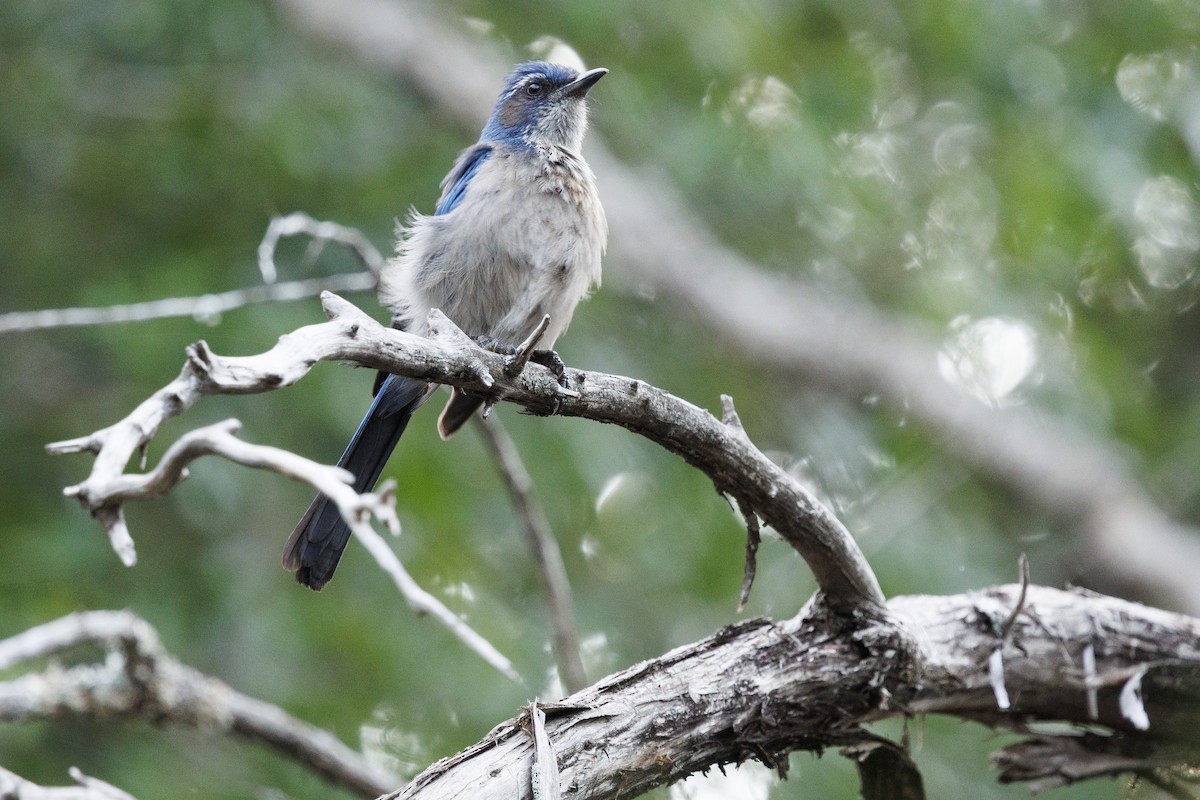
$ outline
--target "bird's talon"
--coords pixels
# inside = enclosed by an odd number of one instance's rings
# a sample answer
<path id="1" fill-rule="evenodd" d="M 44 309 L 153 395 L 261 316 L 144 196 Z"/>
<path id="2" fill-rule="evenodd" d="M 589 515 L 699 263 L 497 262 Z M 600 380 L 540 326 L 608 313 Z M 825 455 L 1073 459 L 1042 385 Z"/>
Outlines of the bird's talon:
<path id="1" fill-rule="evenodd" d="M 511 357 L 517 355 L 518 349 L 513 345 L 501 342 L 493 337 L 485 335 L 475 336 L 474 339 L 481 348 L 500 355 Z"/>
<path id="2" fill-rule="evenodd" d="M 534 350 L 530 356 L 530 360 L 548 368 L 554 375 L 560 387 L 564 389 L 570 389 L 570 381 L 566 373 L 566 364 L 554 350 Z"/>

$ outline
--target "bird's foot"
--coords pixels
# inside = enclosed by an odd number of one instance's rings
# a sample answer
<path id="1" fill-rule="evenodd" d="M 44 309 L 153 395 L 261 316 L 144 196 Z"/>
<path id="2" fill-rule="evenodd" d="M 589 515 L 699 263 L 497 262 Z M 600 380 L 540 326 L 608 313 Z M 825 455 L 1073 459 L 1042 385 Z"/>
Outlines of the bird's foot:
<path id="1" fill-rule="evenodd" d="M 562 358 L 553 350 L 534 350 L 530 355 L 530 361 L 546 367 L 553 373 L 560 387 L 564 389 L 570 389 L 570 381 L 566 374 L 566 365 Z"/>
<path id="2" fill-rule="evenodd" d="M 505 375 L 514 379 L 523 371 L 526 364 L 531 361 L 549 369 L 554 377 L 560 393 L 554 397 L 554 407 L 550 414 L 556 414 L 560 410 L 564 397 L 578 397 L 579 393 L 571 388 L 565 364 L 555 351 L 547 349 L 535 349 L 551 323 L 549 315 L 545 315 L 525 341 L 515 347 L 499 341 L 493 337 L 485 335 L 473 337 L 480 347 L 506 357 Z"/>
<path id="3" fill-rule="evenodd" d="M 493 337 L 485 335 L 475 336 L 474 340 L 482 349 L 505 356 L 512 356 L 518 354 L 518 348 L 513 345 L 499 341 Z"/>

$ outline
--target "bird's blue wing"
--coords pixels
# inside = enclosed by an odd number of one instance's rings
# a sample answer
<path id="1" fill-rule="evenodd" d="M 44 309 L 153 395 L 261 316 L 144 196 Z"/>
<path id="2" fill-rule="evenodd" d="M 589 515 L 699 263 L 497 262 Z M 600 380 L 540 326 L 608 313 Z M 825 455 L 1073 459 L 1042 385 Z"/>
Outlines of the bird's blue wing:
<path id="1" fill-rule="evenodd" d="M 442 182 L 443 192 L 435 211 L 435 215 L 443 215 L 453 210 L 464 198 L 470 182 L 480 167 L 492 154 L 492 146 L 485 144 L 476 144 L 461 155 L 451 171 Z"/>

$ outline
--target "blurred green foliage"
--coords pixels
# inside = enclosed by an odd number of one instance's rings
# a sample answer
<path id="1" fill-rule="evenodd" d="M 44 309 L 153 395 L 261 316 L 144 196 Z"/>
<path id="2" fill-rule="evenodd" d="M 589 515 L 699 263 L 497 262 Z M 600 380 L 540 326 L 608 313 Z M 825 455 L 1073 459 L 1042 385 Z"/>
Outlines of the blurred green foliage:
<path id="1" fill-rule="evenodd" d="M 1180 520 L 1200 518 L 1200 384 L 1197 301 L 1200 9 L 1190 0 L 813 2 L 767 0 L 559 4 L 457 0 L 440 10 L 523 61 L 534 38 L 553 34 L 613 73 L 595 92 L 594 126 L 621 157 L 675 186 L 719 236 L 765 265 L 839 296 L 882 307 L 949 341 L 978 320 L 998 318 L 1034 356 L 1002 400 L 1048 407 L 1129 448 L 1150 491 Z M 409 773 L 476 740 L 531 696 L 552 691 L 543 598 L 506 495 L 474 432 L 443 445 L 422 414 L 387 472 L 401 483 L 402 555 L 412 574 L 515 660 L 529 686 L 510 686 L 433 623 L 409 615 L 386 579 L 353 544 L 336 580 L 321 596 L 300 590 L 278 566 L 279 549 L 310 493 L 280 479 L 209 459 L 169 498 L 128 509 L 140 563 L 121 568 L 96 524 L 60 493 L 90 469 L 87 457 L 47 458 L 42 446 L 108 425 L 177 373 L 185 345 L 203 336 L 220 354 L 254 353 L 321 314 L 316 301 L 244 309 L 218 318 L 8 335 L 0 342 L 4 445 L 0 458 L 0 637 L 77 609 L 129 607 L 151 621 L 182 660 L 370 749 Z M 270 4 L 246 2 L 7 0 L 0 9 L 0 310 L 102 305 L 227 290 L 255 282 L 255 248 L 271 214 L 299 210 L 361 228 L 383 249 L 410 205 L 428 212 L 453 155 L 476 135 L 446 122 L 411 86 L 292 30 Z M 669 307 L 625 273 L 582 307 L 559 349 L 570 364 L 637 376 L 713 409 L 720 392 L 734 393 L 750 436 L 822 493 L 859 537 L 889 593 L 962 591 L 1014 578 L 1017 553 L 1030 552 L 1038 582 L 1086 581 L 1070 531 L 959 465 L 933 433 L 871 397 L 837 397 L 764 370 L 715 336 L 695 312 Z M 699 473 L 623 431 L 577 421 L 526 419 L 499 409 L 525 455 L 567 559 L 592 678 L 662 652 L 734 620 L 743 544 L 739 522 Z M 71 764 L 142 796 L 244 797 L 272 786 L 297 797 L 327 791 L 315 778 L 268 752 L 220 737 L 122 722 L 66 721 L 0 729 L 0 764 L 42 784 L 64 783 Z M 247 439 L 333 461 L 367 405 L 372 374 L 323 364 L 298 386 L 264 396 L 209 399 L 160 434 L 150 460 L 187 427 L 236 415 Z M 957 721 L 928 719 L 916 755 L 932 796 L 1022 797 L 1023 787 L 997 787 L 986 769 L 990 732 Z M 783 543 L 767 540 L 748 614 L 792 615 L 814 587 L 804 565 Z M 800 755 L 771 798 L 853 797 L 856 779 L 844 760 Z M 298 246 L 283 254 L 290 278 L 354 268 L 335 252 L 309 265 Z M 1120 797 L 1121 788 L 1106 782 L 1057 793 L 1058 797 Z"/>

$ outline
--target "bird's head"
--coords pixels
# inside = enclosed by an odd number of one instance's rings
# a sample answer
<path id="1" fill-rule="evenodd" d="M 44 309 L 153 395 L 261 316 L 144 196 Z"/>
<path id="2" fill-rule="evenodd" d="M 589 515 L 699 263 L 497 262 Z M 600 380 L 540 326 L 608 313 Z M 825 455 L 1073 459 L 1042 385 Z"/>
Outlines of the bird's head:
<path id="1" fill-rule="evenodd" d="M 482 133 L 481 141 L 494 141 L 526 146 L 539 144 L 561 146 L 578 153 L 587 124 L 586 95 L 592 86 L 607 73 L 607 69 L 599 68 L 580 73 L 568 67 L 544 62 L 528 62 L 518 66 L 508 75 L 493 112 Z"/>

